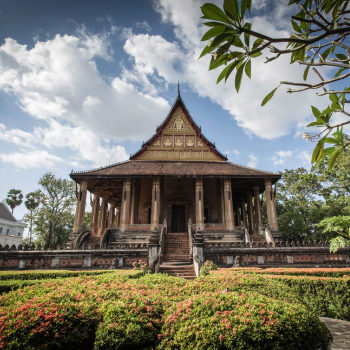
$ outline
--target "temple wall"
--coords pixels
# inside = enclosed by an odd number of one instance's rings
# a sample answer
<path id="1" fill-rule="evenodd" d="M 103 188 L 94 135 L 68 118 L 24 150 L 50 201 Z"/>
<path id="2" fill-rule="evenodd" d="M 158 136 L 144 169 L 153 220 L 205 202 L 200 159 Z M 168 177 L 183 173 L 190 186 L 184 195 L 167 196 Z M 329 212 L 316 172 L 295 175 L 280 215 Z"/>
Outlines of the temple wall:
<path id="1" fill-rule="evenodd" d="M 307 243 L 296 245 L 284 244 L 274 247 L 270 245 L 253 244 L 252 247 L 246 246 L 242 243 L 204 243 L 204 260 L 210 260 L 222 267 L 232 267 L 236 257 L 240 257 L 242 261 L 242 266 L 275 267 L 350 267 L 350 247 L 342 248 L 335 253 L 329 253 L 329 245 L 320 243 L 320 244 Z M 148 262 L 149 248 L 143 244 L 141 249 L 130 243 L 122 245 L 122 249 L 92 249 L 91 245 L 80 250 L 66 249 L 40 250 L 29 250 L 20 246 L 18 251 L 15 247 L 9 248 L 0 246 L 0 270 L 55 269 L 107 269 L 111 267 L 126 268 L 132 267 L 132 263 L 140 260 Z"/>

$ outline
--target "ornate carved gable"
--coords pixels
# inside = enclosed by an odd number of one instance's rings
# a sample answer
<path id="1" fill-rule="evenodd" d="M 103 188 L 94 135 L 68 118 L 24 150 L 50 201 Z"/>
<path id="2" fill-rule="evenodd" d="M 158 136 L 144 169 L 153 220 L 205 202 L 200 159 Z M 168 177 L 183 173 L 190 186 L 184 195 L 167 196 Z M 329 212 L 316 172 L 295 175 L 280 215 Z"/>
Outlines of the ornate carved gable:
<path id="1" fill-rule="evenodd" d="M 168 117 L 158 129 L 156 134 L 144 145 L 141 150 L 130 158 L 134 160 L 162 160 L 199 161 L 224 161 L 227 159 L 217 151 L 214 145 L 207 141 L 205 137 L 201 134 L 200 130 L 189 115 L 180 97 L 179 96 L 174 106 Z"/>

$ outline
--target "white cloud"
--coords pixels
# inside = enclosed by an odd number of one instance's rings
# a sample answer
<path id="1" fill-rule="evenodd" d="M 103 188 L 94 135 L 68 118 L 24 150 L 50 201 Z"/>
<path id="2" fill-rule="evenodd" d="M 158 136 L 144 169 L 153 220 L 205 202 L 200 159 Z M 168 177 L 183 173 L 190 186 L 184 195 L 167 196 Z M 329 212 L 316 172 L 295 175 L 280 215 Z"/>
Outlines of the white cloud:
<path id="1" fill-rule="evenodd" d="M 6 154 L 0 154 L 0 158 L 3 162 L 13 164 L 16 169 L 42 168 L 47 169 L 51 169 L 56 168 L 57 163 L 63 162 L 63 159 L 59 157 L 50 154 L 46 151 L 35 150 L 31 151 L 21 150 L 21 152 L 14 152 Z"/>
<path id="2" fill-rule="evenodd" d="M 275 152 L 277 156 L 273 156 L 271 159 L 274 163 L 273 162 L 274 166 L 276 166 L 280 164 L 284 164 L 285 160 L 291 157 L 293 153 L 292 151 L 278 151 L 276 152 Z"/>
<path id="3" fill-rule="evenodd" d="M 136 27 L 143 29 L 144 29 L 148 32 L 150 32 L 152 29 L 150 25 L 149 25 L 147 21 L 143 21 L 141 22 L 137 22 L 136 25 L 135 23 Z"/>
<path id="4" fill-rule="evenodd" d="M 8 37 L 0 48 L 0 88 L 17 96 L 23 109 L 32 116 L 49 122 L 54 118 L 67 121 L 78 127 L 82 127 L 93 132 L 98 135 L 103 135 L 115 140 L 128 140 L 138 141 L 146 139 L 154 132 L 155 125 L 159 124 L 167 113 L 170 107 L 169 103 L 161 97 L 153 96 L 146 92 L 139 91 L 135 86 L 117 77 L 112 77 L 109 81 L 105 81 L 98 70 L 94 59 L 100 57 L 106 60 L 112 60 L 113 55 L 109 40 L 111 33 L 91 34 L 82 26 L 76 36 L 56 35 L 54 39 L 36 43 L 29 51 L 25 45 L 21 45 Z"/>
<path id="5" fill-rule="evenodd" d="M 258 157 L 253 154 L 255 153 L 252 153 L 248 155 L 249 161 L 247 165 L 247 166 L 252 168 L 256 168 L 258 163 Z"/>
<path id="6" fill-rule="evenodd" d="M 95 167 L 123 161 L 128 158 L 125 148 L 119 145 L 112 146 L 109 139 L 105 139 L 103 143 L 91 130 L 84 130 L 83 126 L 75 127 L 67 125 L 62 125 L 56 121 L 52 120 L 47 128 L 40 127 L 34 128 L 33 133 L 24 132 L 18 129 L 7 130 L 3 124 L 0 124 L 0 139 L 13 143 L 19 146 L 26 146 L 32 148 L 36 148 L 43 146 L 51 150 L 68 148 L 75 151 L 73 157 L 82 161 L 90 161 Z M 33 167 L 37 167 L 37 163 L 33 163 Z M 78 166 L 78 163 L 73 163 L 74 166 Z M 26 168 L 30 167 L 28 164 Z M 3 160 L 8 158 L 2 158 Z M 11 163 L 15 164 L 15 161 Z"/>
<path id="7" fill-rule="evenodd" d="M 125 44 L 124 49 L 131 56 L 135 64 L 131 73 L 135 76 L 142 76 L 142 79 L 161 77 L 166 83 L 176 83 L 179 79 L 182 83 L 186 83 L 200 96 L 209 98 L 231 114 L 233 119 L 249 134 L 253 134 L 264 139 L 274 139 L 289 133 L 295 123 L 302 122 L 310 115 L 310 105 L 319 101 L 313 92 L 306 92 L 298 94 L 287 94 L 285 86 L 280 87 L 271 101 L 262 108 L 260 103 L 268 93 L 278 85 L 280 80 L 294 80 L 298 77 L 302 77 L 304 68 L 295 64 L 290 66 L 289 57 L 282 57 L 268 64 L 264 64 L 265 58 L 262 56 L 253 60 L 252 69 L 252 82 L 245 76 L 239 94 L 235 93 L 234 76 L 225 84 L 216 85 L 217 78 L 221 70 L 208 71 L 209 57 L 198 60 L 200 53 L 204 47 L 205 43 L 200 43 L 201 36 L 207 28 L 201 24 L 201 15 L 200 6 L 206 1 L 202 0 L 180 0 L 176 1 L 166 0 L 154 0 L 154 7 L 160 14 L 163 22 L 174 25 L 174 33 L 179 42 L 169 42 L 162 37 L 141 34 L 129 37 Z M 283 4 L 275 3 L 279 6 L 272 6 L 267 16 L 254 16 L 253 21 L 255 30 L 271 36 L 289 36 L 289 32 L 284 29 L 290 26 L 285 19 L 287 13 L 282 11 L 285 6 L 286 0 Z M 271 11 L 274 7 L 279 19 L 271 22 Z M 222 1 L 216 1 L 218 5 L 222 6 Z M 316 79 L 310 74 L 311 80 Z"/>
<path id="8" fill-rule="evenodd" d="M 307 151 L 302 151 L 295 157 L 298 159 L 299 159 L 305 164 L 311 165 L 311 153 Z"/>

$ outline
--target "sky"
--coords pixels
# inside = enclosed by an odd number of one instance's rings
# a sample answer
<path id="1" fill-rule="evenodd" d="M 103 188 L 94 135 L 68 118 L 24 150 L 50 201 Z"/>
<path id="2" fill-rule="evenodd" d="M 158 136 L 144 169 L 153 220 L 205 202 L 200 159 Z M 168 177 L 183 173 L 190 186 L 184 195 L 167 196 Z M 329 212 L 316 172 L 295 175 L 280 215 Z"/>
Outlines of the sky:
<path id="1" fill-rule="evenodd" d="M 297 64 L 290 65 L 288 56 L 264 65 L 265 55 L 253 60 L 251 81 L 245 75 L 239 94 L 235 90 L 233 77 L 226 83 L 215 84 L 220 70 L 208 71 L 210 57 L 198 58 L 207 43 L 200 40 L 208 28 L 202 24 L 200 6 L 207 2 L 200 0 L 136 0 L 132 1 L 90 0 L 0 0 L 0 200 L 4 199 L 11 188 L 22 190 L 24 195 L 37 189 L 39 177 L 50 171 L 58 178 L 68 178 L 71 170 L 86 170 L 126 160 L 152 135 L 168 113 L 177 96 L 177 83 L 180 82 L 181 95 L 190 113 L 206 137 L 214 143 L 221 152 L 227 154 L 229 161 L 254 168 L 276 172 L 299 167 L 310 169 L 310 159 L 314 144 L 304 141 L 301 136 L 313 118 L 310 105 L 325 108 L 327 101 L 316 96 L 315 90 L 296 94 L 286 94 L 286 87 L 280 87 L 271 101 L 262 108 L 261 103 L 265 96 L 278 85 L 280 80 L 301 80 L 304 69 Z M 253 29 L 272 36 L 289 36 L 291 31 L 290 16 L 295 9 L 286 6 L 289 0 L 254 0 L 249 20 L 253 21 Z M 24 203 L 13 212 L 18 219 L 22 218 L 26 211 Z M 325 71 L 324 78 L 330 75 L 333 71 Z M 317 79 L 309 73 L 311 83 Z M 218 6 L 222 6 L 222 0 L 215 2 Z"/>

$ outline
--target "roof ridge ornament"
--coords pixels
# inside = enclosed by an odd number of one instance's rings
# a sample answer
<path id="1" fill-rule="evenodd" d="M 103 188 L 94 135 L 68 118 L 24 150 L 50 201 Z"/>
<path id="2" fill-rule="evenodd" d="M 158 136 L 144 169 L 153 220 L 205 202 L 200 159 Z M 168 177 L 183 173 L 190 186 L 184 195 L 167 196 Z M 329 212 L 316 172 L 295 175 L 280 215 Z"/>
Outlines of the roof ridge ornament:
<path id="1" fill-rule="evenodd" d="M 181 98 L 180 93 L 179 80 L 178 81 L 178 98 Z"/>

